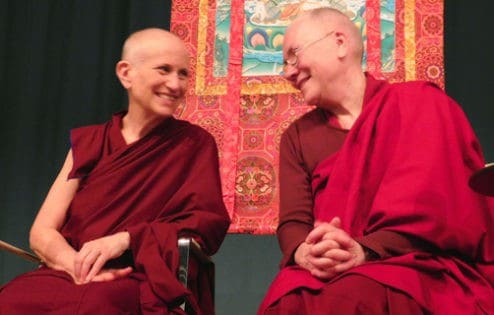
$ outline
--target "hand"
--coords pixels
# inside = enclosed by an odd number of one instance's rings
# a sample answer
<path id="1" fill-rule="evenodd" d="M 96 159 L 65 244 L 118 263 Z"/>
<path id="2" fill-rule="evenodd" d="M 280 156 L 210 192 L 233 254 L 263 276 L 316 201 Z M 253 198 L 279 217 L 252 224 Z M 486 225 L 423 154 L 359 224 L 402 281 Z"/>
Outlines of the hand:
<path id="1" fill-rule="evenodd" d="M 110 269 L 102 270 L 103 267 L 108 260 L 121 256 L 125 250 L 129 248 L 130 238 L 128 232 L 122 232 L 90 241 L 85 243 L 82 247 L 79 252 L 76 253 L 74 261 L 74 278 L 75 282 L 80 284 L 92 281 L 107 281 L 126 276 L 131 272 L 131 268 L 129 267 L 121 269 Z"/>
<path id="2" fill-rule="evenodd" d="M 100 282 L 109 281 L 128 276 L 132 271 L 132 267 L 129 267 L 131 266 L 119 269 L 102 269 L 98 274 L 94 276 L 91 281 L 96 282 Z"/>
<path id="3" fill-rule="evenodd" d="M 337 216 L 328 223 L 324 222 L 316 222 L 314 230 L 309 233 L 304 243 L 301 244 L 295 253 L 295 262 L 308 270 L 316 277 L 323 279 L 328 279 L 355 266 L 359 265 L 365 261 L 365 255 L 363 249 L 359 243 L 354 240 L 341 228 L 341 221 Z"/>

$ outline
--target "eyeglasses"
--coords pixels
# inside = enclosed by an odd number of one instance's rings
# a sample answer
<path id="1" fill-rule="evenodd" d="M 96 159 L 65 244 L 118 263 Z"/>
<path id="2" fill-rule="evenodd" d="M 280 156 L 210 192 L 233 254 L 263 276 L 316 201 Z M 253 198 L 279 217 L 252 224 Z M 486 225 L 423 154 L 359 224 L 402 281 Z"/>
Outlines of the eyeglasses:
<path id="1" fill-rule="evenodd" d="M 322 37 L 304 44 L 303 46 L 296 48 L 291 51 L 291 56 L 288 57 L 283 63 L 283 67 L 281 75 L 282 75 L 287 72 L 288 68 L 288 66 L 295 67 L 297 66 L 298 62 L 298 55 L 304 50 L 316 43 L 320 41 L 333 34 L 336 31 L 332 31 L 328 33 L 327 33 Z"/>

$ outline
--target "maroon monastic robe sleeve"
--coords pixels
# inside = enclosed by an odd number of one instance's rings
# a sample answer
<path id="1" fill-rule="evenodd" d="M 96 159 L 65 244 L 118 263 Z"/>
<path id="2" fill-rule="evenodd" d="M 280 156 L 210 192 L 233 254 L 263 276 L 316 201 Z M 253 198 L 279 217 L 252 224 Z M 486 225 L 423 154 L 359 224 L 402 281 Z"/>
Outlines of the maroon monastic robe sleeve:
<path id="1" fill-rule="evenodd" d="M 182 210 L 171 218 L 163 218 L 129 227 L 128 231 L 131 236 L 131 249 L 137 269 L 144 270 L 155 293 L 166 300 L 173 301 L 176 297 L 168 292 L 169 281 L 178 281 L 175 272 L 171 273 L 171 278 L 166 279 L 163 275 L 178 270 L 178 258 L 177 243 L 178 237 L 185 235 L 194 237 L 201 245 L 206 254 L 211 255 L 217 251 L 224 237 L 229 222 L 221 199 L 220 178 L 219 180 L 217 151 L 212 137 L 205 137 L 191 152 L 183 169 L 184 181 L 169 202 L 171 206 Z"/>

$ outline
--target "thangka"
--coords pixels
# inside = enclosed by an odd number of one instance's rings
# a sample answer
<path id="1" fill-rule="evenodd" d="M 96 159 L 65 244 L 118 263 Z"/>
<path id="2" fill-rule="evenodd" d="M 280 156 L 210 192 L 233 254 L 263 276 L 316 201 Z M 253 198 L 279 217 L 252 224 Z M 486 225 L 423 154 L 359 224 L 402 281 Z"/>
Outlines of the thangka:
<path id="1" fill-rule="evenodd" d="M 184 40 L 192 55 L 192 61 L 189 92 L 184 102 L 179 108 L 176 115 L 203 127 L 213 134 L 218 144 L 224 199 L 232 220 L 229 232 L 238 233 L 271 234 L 275 232 L 278 221 L 278 159 L 280 136 L 289 124 L 312 107 L 305 105 L 302 97 L 279 75 L 282 69 L 282 45 L 286 27 L 297 15 L 312 8 L 324 6 L 334 7 L 347 14 L 361 31 L 366 47 L 363 63 L 364 68 L 378 78 L 385 78 L 390 81 L 429 80 L 444 88 L 443 43 L 443 0 L 221 0 L 172 0 L 171 31 Z"/>

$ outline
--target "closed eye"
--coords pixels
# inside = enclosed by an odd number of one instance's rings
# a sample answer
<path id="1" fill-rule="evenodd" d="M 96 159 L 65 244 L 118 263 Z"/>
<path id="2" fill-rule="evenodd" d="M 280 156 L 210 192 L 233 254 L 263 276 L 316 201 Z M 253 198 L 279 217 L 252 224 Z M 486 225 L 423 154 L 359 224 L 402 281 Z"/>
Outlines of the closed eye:
<path id="1" fill-rule="evenodd" d="M 168 65 L 163 65 L 165 66 L 156 67 L 155 69 L 162 75 L 167 75 L 173 72 L 174 70 L 172 66 Z M 181 79 L 187 79 L 189 76 L 189 71 L 186 69 L 179 69 L 177 72 L 178 77 Z"/>
<path id="2" fill-rule="evenodd" d="M 163 66 L 161 66 L 156 68 L 160 74 L 167 74 L 171 72 L 171 67 L 167 65 Z"/>
<path id="3" fill-rule="evenodd" d="M 189 73 L 188 70 L 184 69 L 181 69 L 178 73 L 179 77 L 183 79 L 185 79 L 189 77 Z"/>

